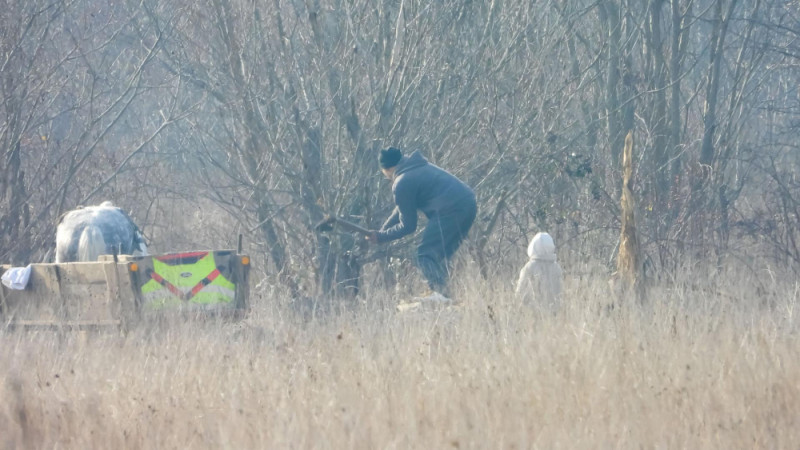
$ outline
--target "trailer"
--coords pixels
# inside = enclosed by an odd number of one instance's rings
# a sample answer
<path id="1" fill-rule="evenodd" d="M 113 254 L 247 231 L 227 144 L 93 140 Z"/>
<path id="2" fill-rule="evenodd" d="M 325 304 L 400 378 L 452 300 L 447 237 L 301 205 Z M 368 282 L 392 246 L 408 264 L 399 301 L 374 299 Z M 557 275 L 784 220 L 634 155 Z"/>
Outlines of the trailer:
<path id="1" fill-rule="evenodd" d="M 228 317 L 236 319 L 244 317 L 249 309 L 249 283 L 250 257 L 233 250 L 208 250 L 143 256 L 115 255 L 103 255 L 95 262 L 46 263 L 30 265 L 30 276 L 24 289 L 10 289 L 5 286 L 0 287 L 0 320 L 5 327 L 65 327 L 82 328 L 105 327 L 130 327 L 151 317 L 173 314 L 190 315 L 194 317 Z M 12 267 L 0 265 L 0 275 Z"/>

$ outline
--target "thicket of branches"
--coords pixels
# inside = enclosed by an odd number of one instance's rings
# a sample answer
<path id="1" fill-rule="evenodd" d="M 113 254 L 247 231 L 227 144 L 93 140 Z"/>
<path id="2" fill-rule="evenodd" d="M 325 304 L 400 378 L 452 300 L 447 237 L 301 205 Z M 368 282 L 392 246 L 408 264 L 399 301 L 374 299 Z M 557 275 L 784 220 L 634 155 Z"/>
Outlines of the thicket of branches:
<path id="1" fill-rule="evenodd" d="M 765 257 L 794 268 L 800 260 L 800 152 L 800 3 L 724 0 L 599 0 L 519 2 L 514 1 L 272 0 L 127 1 L 113 6 L 90 0 L 9 1 L 0 16 L 0 150 L 0 262 L 19 264 L 48 260 L 59 215 L 76 206 L 110 199 L 133 212 L 156 248 L 165 251 L 193 241 L 173 239 L 201 227 L 206 247 L 221 247 L 225 238 L 242 231 L 270 279 L 298 293 L 357 291 L 365 263 L 387 267 L 388 259 L 409 250 L 403 244 L 372 250 L 350 236 L 316 234 L 312 226 L 326 214 L 340 214 L 377 228 L 390 210 L 389 186 L 377 171 L 376 150 L 389 145 L 422 150 L 431 161 L 452 171 L 477 190 L 480 212 L 467 250 L 487 274 L 518 263 L 527 239 L 539 229 L 553 233 L 566 261 L 592 260 L 609 266 L 618 242 L 621 156 L 625 134 L 632 129 L 637 143 L 634 183 L 639 241 L 650 276 L 665 275 L 688 260 L 719 263 L 727 257 Z M 165 224 L 163 219 L 177 211 L 186 218 Z"/>

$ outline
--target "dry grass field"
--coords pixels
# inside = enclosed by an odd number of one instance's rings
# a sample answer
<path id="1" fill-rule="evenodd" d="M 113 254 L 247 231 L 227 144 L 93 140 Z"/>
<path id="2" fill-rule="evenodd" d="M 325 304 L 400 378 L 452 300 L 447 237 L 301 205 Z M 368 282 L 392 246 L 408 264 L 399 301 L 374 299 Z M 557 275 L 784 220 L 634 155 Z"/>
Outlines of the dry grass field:
<path id="1" fill-rule="evenodd" d="M 734 274 L 717 283 L 719 289 L 690 288 L 680 283 L 670 288 L 651 288 L 649 305 L 611 304 L 606 278 L 565 279 L 566 299 L 564 309 L 554 316 L 516 302 L 507 287 L 463 282 L 458 286 L 462 306 L 448 310 L 396 314 L 389 293 L 367 291 L 359 304 L 338 304 L 332 311 L 302 312 L 280 296 L 254 292 L 252 314 L 244 323 L 153 324 L 135 329 L 124 337 L 113 333 L 56 333 L 52 331 L 0 331 L 0 449 L 27 448 L 403 448 L 693 448 L 797 448 L 800 437 L 800 344 L 796 311 L 800 288 L 795 280 L 776 281 L 763 274 Z"/>

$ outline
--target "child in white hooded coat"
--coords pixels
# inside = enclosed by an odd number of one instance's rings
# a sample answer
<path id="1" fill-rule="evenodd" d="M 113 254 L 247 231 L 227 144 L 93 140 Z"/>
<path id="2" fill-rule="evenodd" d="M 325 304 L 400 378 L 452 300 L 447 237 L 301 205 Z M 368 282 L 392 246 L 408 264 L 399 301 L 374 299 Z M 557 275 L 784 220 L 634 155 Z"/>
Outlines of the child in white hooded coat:
<path id="1" fill-rule="evenodd" d="M 529 259 L 520 272 L 515 294 L 528 304 L 555 311 L 559 309 L 561 304 L 562 284 L 562 270 L 556 258 L 554 241 L 548 233 L 540 232 L 535 235 L 528 246 L 527 252 Z"/>

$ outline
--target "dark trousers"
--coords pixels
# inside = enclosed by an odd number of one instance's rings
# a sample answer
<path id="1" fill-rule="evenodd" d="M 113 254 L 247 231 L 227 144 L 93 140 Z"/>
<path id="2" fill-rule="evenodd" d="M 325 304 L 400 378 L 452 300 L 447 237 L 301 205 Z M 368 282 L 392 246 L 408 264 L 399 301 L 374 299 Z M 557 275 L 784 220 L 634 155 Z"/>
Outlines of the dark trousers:
<path id="1" fill-rule="evenodd" d="M 422 235 L 422 239 L 418 247 L 417 256 L 417 265 L 422 273 L 431 289 L 449 297 L 448 282 L 450 271 L 449 264 L 453 255 L 467 235 L 475 219 L 477 211 L 477 206 L 474 200 L 466 201 L 444 214 L 440 214 L 430 217 L 427 225 Z"/>

